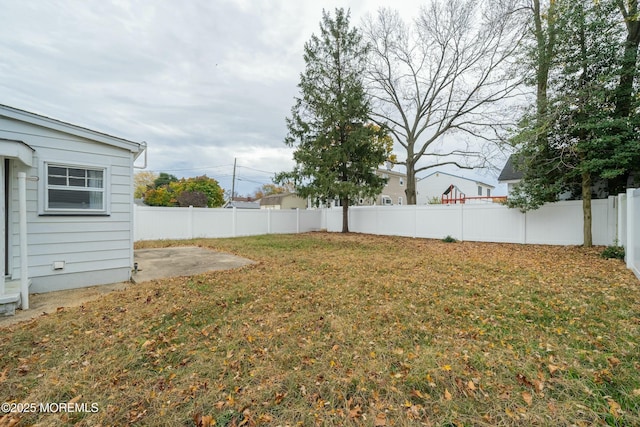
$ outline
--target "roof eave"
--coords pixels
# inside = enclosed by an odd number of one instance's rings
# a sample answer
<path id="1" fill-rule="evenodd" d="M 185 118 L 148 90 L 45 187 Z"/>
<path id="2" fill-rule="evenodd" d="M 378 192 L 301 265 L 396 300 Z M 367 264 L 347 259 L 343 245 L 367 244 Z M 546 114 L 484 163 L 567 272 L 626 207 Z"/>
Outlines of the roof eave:
<path id="1" fill-rule="evenodd" d="M 0 115 L 17 120 L 58 131 L 79 137 L 106 144 L 127 150 L 134 154 L 139 153 L 143 150 L 143 144 L 117 137 L 111 135 L 61 121 L 37 114 L 0 104 Z"/>

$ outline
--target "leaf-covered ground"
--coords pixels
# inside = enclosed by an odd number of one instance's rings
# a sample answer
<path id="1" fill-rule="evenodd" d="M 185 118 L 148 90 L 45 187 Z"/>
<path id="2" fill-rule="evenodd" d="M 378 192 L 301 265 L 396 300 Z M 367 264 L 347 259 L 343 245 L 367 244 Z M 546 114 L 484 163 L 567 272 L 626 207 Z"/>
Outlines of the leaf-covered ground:
<path id="1" fill-rule="evenodd" d="M 78 412 L 0 414 L 0 426 L 19 421 L 21 425 L 199 425 L 203 426 L 278 425 L 452 426 L 539 425 L 547 426 L 640 425 L 640 283 L 621 261 L 600 259 L 599 249 L 482 243 L 446 243 L 434 240 L 314 233 L 302 235 L 264 236 L 233 239 L 148 243 L 144 245 L 197 244 L 248 257 L 259 263 L 237 270 L 140 284 L 90 303 L 0 330 L 0 402 L 20 403 L 65 402 L 81 405 Z"/>

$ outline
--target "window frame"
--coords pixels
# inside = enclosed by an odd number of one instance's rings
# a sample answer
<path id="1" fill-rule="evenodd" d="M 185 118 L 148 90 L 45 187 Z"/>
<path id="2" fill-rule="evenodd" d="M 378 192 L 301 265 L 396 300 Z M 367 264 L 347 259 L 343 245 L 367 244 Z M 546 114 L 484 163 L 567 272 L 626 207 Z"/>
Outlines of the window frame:
<path id="1" fill-rule="evenodd" d="M 40 180 L 39 215 L 44 216 L 108 216 L 111 214 L 110 209 L 110 167 L 106 165 L 53 160 L 46 160 L 41 163 L 41 167 Z M 102 209 L 63 208 L 50 207 L 49 190 L 56 189 L 66 191 L 73 191 L 74 187 L 79 191 L 91 191 L 91 189 L 101 189 L 102 197 Z M 59 185 L 49 184 L 49 167 L 57 167 L 69 169 L 82 169 L 86 171 L 102 171 L 102 187 L 77 187 L 66 185 L 65 186 Z"/>

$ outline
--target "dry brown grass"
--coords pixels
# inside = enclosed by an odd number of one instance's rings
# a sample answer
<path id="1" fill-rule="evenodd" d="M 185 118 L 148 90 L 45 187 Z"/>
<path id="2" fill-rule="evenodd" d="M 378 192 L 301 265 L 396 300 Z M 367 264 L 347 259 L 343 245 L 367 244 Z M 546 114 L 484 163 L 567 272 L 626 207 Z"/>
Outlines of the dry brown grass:
<path id="1" fill-rule="evenodd" d="M 480 243 L 448 243 L 433 240 L 316 233 L 303 235 L 267 236 L 190 242 L 258 260 L 256 265 L 232 271 L 144 283 L 93 302 L 0 331 L 0 402 L 73 402 L 98 405 L 97 412 L 0 415 L 0 425 L 19 419 L 22 425 L 246 425 L 359 425 L 496 426 L 547 425 L 551 426 L 640 425 L 640 282 L 618 261 L 600 259 L 598 249 Z M 185 242 L 153 242 L 144 246 L 172 245 Z"/>

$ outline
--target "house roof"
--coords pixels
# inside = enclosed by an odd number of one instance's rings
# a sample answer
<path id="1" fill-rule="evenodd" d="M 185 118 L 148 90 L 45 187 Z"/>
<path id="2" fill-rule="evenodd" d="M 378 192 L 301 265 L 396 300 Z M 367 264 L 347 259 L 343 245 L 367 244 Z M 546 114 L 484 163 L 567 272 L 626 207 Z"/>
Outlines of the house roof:
<path id="1" fill-rule="evenodd" d="M 260 205 L 262 206 L 267 205 L 281 205 L 283 199 L 288 196 L 292 195 L 294 193 L 281 193 L 279 194 L 274 194 L 266 196 L 263 196 L 260 201 Z"/>
<path id="2" fill-rule="evenodd" d="M 492 189 L 496 187 L 492 185 L 484 182 L 473 179 L 471 179 L 452 174 L 446 172 L 436 171 L 422 178 L 419 180 L 423 180 L 428 178 L 436 174 L 440 174 L 449 176 L 468 181 L 488 187 Z"/>
<path id="3" fill-rule="evenodd" d="M 260 200 L 260 206 L 266 206 L 281 205 L 283 200 L 290 197 L 297 198 L 301 200 L 305 200 L 301 198 L 295 193 L 281 193 L 277 194 L 274 194 L 262 197 Z"/>
<path id="4" fill-rule="evenodd" d="M 229 202 L 225 205 L 225 208 L 234 208 L 245 209 L 260 209 L 260 202 L 256 201 L 238 201 L 234 200 Z"/>
<path id="5" fill-rule="evenodd" d="M 124 149 L 136 154 L 143 152 L 146 145 L 144 142 L 140 143 L 132 141 L 65 122 L 45 116 L 8 106 L 0 104 L 0 115 L 9 118 L 62 132 L 79 137 L 88 139 Z"/>
<path id="6" fill-rule="evenodd" d="M 402 172 L 399 172 L 388 169 L 377 169 L 377 171 L 376 172 L 381 175 L 382 174 L 394 175 L 397 176 L 402 177 L 406 177 L 406 173 Z"/>
<path id="7" fill-rule="evenodd" d="M 522 179 L 523 173 L 519 171 L 515 170 L 514 166 L 513 155 L 510 155 L 498 178 L 499 183 L 500 182 L 518 180 Z"/>

